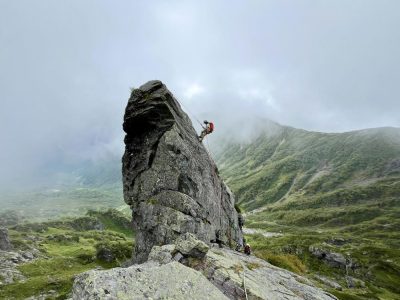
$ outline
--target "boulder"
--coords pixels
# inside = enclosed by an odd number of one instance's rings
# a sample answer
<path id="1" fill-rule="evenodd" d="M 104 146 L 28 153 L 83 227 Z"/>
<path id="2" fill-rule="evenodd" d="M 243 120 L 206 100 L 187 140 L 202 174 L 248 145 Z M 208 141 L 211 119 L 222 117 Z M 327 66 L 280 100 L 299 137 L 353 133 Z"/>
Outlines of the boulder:
<path id="1" fill-rule="evenodd" d="M 199 272 L 174 261 L 167 264 L 161 265 L 153 262 L 149 262 L 141 265 L 136 265 L 126 268 L 118 268 L 102 271 L 91 270 L 77 276 L 74 282 L 72 299 L 80 300 L 89 299 L 173 299 L 179 300 L 194 299 L 229 299 L 213 285 Z"/>
<path id="2" fill-rule="evenodd" d="M 175 245 L 176 250 L 180 252 L 183 256 L 193 257 L 194 258 L 203 258 L 206 254 L 209 249 L 209 247 L 204 242 L 197 239 L 194 235 L 190 233 L 187 233 L 182 235 L 175 241 L 176 247 Z"/>
<path id="3" fill-rule="evenodd" d="M 180 261 L 182 262 L 184 258 L 191 258 L 200 259 L 204 258 L 209 249 L 209 247 L 204 242 L 197 239 L 192 233 L 187 233 L 180 236 L 175 242 L 175 244 L 172 244 L 160 246 L 153 246 L 148 258 L 148 261 L 153 261 L 157 262 L 161 264 L 165 264 L 174 261 Z"/>
<path id="4" fill-rule="evenodd" d="M 12 248 L 11 242 L 10 242 L 8 234 L 8 229 L 6 228 L 0 228 L 0 250 L 6 251 L 10 251 Z"/>
<path id="5" fill-rule="evenodd" d="M 329 287 L 333 288 L 337 290 L 342 290 L 342 288 L 340 284 L 335 281 L 328 278 L 324 276 L 316 275 L 314 275 L 314 278 L 328 287 Z"/>
<path id="6" fill-rule="evenodd" d="M 99 247 L 99 248 L 96 253 L 96 258 L 102 261 L 110 263 L 114 261 L 115 259 L 115 258 L 114 254 L 112 250 L 106 247 Z"/>
<path id="7" fill-rule="evenodd" d="M 125 140 L 125 152 L 122 159 L 122 165 L 124 200 L 132 208 L 133 226 L 136 233 L 135 241 L 134 262 L 139 263 L 146 261 L 153 246 L 159 246 L 172 243 L 182 234 L 187 232 L 195 234 L 199 239 L 208 244 L 216 240 L 233 248 L 241 239 L 242 234 L 238 224 L 238 216 L 234 207 L 235 201 L 233 195 L 220 177 L 216 165 L 203 145 L 199 140 L 190 120 L 170 91 L 159 81 L 150 81 L 132 92 L 125 111 L 123 128 L 126 133 Z"/>
<path id="8" fill-rule="evenodd" d="M 23 281 L 26 279 L 19 269 L 19 265 L 32 261 L 38 257 L 40 257 L 40 251 L 36 249 L 32 248 L 32 249 L 24 251 L 20 250 L 21 251 L 4 251 L 0 250 L 0 286 L 3 285 L 11 284 L 16 282 Z"/>
<path id="9" fill-rule="evenodd" d="M 162 246 L 154 246 L 151 251 L 148 258 L 149 261 L 153 261 L 157 262 L 161 264 L 165 264 L 170 262 L 173 260 L 173 256 L 172 256 L 175 252 L 175 245 L 164 245 Z"/>
<path id="10" fill-rule="evenodd" d="M 334 252 L 329 251 L 329 250 L 314 246 L 310 246 L 309 249 L 310 253 L 317 258 L 322 260 L 331 266 L 335 268 L 337 268 L 346 269 L 348 265 L 348 261 L 346 259 L 342 254 Z"/>
<path id="11" fill-rule="evenodd" d="M 355 278 L 351 276 L 347 276 L 345 277 L 348 288 L 364 288 L 365 286 L 365 282 L 359 279 Z"/>
<path id="12" fill-rule="evenodd" d="M 335 246 L 342 246 L 350 242 L 352 240 L 342 238 L 340 237 L 336 237 L 332 238 L 328 240 L 327 239 L 327 243 L 331 244 Z"/>

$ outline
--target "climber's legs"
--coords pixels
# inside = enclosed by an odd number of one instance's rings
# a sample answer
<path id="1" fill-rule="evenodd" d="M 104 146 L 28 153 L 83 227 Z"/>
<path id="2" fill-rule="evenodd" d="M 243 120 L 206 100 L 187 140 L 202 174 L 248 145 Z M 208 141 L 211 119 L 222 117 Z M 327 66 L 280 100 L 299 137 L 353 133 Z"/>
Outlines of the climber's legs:
<path id="1" fill-rule="evenodd" d="M 202 141 L 207 134 L 207 129 L 204 129 L 201 133 L 199 137 L 199 141 L 202 142 Z"/>

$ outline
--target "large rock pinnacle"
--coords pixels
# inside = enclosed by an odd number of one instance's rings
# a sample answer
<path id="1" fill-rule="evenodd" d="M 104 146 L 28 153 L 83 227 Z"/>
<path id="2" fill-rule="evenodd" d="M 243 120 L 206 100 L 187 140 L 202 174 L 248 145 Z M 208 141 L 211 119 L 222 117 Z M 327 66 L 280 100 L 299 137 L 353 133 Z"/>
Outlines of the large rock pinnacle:
<path id="1" fill-rule="evenodd" d="M 161 81 L 150 81 L 137 89 L 133 90 L 125 111 L 123 128 L 126 133 L 125 140 L 125 151 L 122 161 L 124 200 L 132 209 L 133 224 L 136 232 L 135 263 L 145 262 L 153 246 L 173 243 L 183 233 L 190 232 L 206 243 L 218 239 L 229 246 L 233 246 L 243 237 L 238 225 L 237 214 L 234 208 L 234 197 L 230 191 L 219 176 L 217 167 L 202 144 L 198 140 L 197 135 L 188 116 L 183 111 L 178 102 Z"/>

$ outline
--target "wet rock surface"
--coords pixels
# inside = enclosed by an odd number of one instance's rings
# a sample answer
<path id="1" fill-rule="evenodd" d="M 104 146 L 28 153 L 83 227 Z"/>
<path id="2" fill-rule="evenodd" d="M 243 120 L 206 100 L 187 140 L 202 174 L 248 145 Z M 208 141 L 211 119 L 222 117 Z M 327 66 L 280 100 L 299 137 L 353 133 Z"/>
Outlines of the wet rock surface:
<path id="1" fill-rule="evenodd" d="M 145 262 L 153 246 L 173 243 L 183 233 L 194 233 L 199 239 L 208 244 L 212 241 L 218 240 L 233 248 L 242 236 L 238 223 L 238 217 L 234 207 L 235 198 L 219 176 L 217 167 L 203 145 L 199 140 L 190 120 L 170 91 L 159 81 L 151 81 L 137 89 L 133 90 L 125 111 L 123 128 L 126 133 L 125 140 L 125 151 L 122 161 L 124 201 L 131 206 L 134 229 L 136 233 L 136 243 L 133 260 L 137 263 Z"/>

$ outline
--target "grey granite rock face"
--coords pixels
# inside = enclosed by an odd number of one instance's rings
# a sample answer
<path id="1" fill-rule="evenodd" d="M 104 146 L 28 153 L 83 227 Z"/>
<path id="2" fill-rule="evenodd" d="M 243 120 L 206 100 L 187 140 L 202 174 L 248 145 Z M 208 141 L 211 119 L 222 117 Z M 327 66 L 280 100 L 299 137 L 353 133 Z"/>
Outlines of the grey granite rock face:
<path id="1" fill-rule="evenodd" d="M 94 299 L 167 299 L 185 300 L 190 299 L 229 299 L 207 280 L 201 273 L 174 261 L 161 266 L 155 262 L 150 262 L 140 265 L 135 265 L 128 268 L 116 268 L 104 271 L 96 271 L 94 270 L 78 275 L 74 282 L 73 291 L 73 300 Z"/>
<path id="2" fill-rule="evenodd" d="M 161 81 L 151 81 L 137 89 L 133 90 L 126 108 L 123 127 L 125 132 L 125 151 L 122 161 L 124 200 L 132 208 L 133 225 L 136 232 L 136 243 L 133 260 L 137 263 L 145 262 L 153 246 L 173 243 L 177 237 L 186 232 L 194 233 L 198 238 L 208 244 L 219 236 L 219 240 L 233 248 L 241 238 L 241 232 L 239 228 L 237 214 L 234 208 L 234 197 L 217 173 L 218 169 L 205 148 L 200 142 L 188 116 L 183 111 L 178 102 Z"/>
<path id="3" fill-rule="evenodd" d="M 11 250 L 12 248 L 12 246 L 9 239 L 8 232 L 7 228 L 0 228 L 0 250 L 7 251 Z"/>

